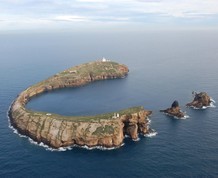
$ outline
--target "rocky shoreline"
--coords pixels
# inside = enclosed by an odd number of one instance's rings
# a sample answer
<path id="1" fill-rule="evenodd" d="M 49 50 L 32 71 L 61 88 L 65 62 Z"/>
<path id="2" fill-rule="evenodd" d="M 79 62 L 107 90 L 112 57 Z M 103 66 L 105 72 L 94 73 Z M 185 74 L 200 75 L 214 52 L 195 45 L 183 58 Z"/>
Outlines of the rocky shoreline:
<path id="1" fill-rule="evenodd" d="M 75 145 L 93 147 L 100 146 L 109 148 L 122 146 L 125 135 L 127 135 L 134 140 L 138 139 L 138 134 L 146 134 L 150 132 L 148 116 L 150 116 L 152 112 L 148 111 L 141 107 L 134 107 L 112 113 L 108 113 L 94 116 L 64 116 L 52 113 L 48 113 L 28 110 L 25 106 L 29 100 L 35 96 L 45 92 L 67 87 L 78 87 L 98 80 L 102 80 L 118 78 L 123 78 L 127 75 L 129 70 L 127 66 L 109 61 L 105 62 L 101 61 L 92 62 L 73 67 L 57 74 L 28 88 L 19 94 L 11 106 L 8 113 L 11 124 L 19 133 L 27 136 L 36 142 L 45 144 L 53 148 L 67 147 Z"/>

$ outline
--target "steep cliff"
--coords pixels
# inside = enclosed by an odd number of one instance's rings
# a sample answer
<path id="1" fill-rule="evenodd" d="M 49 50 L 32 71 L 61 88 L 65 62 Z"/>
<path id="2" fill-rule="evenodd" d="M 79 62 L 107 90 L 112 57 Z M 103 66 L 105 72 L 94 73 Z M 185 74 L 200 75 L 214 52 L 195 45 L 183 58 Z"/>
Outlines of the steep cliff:
<path id="1" fill-rule="evenodd" d="M 119 78 L 125 77 L 128 73 L 128 68 L 124 65 L 113 62 L 108 62 L 96 61 L 77 66 L 66 70 L 51 77 L 28 88 L 18 95 L 18 96 L 11 106 L 9 113 L 11 124 L 17 129 L 19 133 L 26 135 L 38 142 L 42 142 L 54 148 L 57 148 L 65 146 L 70 146 L 76 144 L 81 146 L 86 145 L 91 147 L 96 146 L 115 147 L 119 146 L 123 143 L 124 135 L 127 134 L 133 139 L 138 139 L 138 133 L 146 134 L 149 130 L 147 117 L 151 114 L 151 111 L 146 111 L 141 107 L 137 107 L 131 108 L 114 113 L 110 113 L 93 116 L 64 116 L 51 113 L 47 113 L 29 110 L 25 108 L 26 103 L 33 97 L 44 92 L 66 87 L 76 87 L 87 84 L 94 81 L 101 80 Z"/>

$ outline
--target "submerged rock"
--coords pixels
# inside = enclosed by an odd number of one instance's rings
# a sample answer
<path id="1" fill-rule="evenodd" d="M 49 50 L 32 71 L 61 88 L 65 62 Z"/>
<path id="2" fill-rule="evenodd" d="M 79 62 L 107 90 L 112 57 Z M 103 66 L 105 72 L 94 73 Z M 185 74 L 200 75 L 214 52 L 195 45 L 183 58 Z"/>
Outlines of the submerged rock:
<path id="1" fill-rule="evenodd" d="M 210 105 L 212 102 L 211 97 L 205 92 L 196 93 L 198 92 L 192 92 L 192 93 L 194 96 L 194 100 L 191 102 L 185 105 L 187 106 L 196 108 L 201 109 L 201 108 L 210 106 Z"/>
<path id="2" fill-rule="evenodd" d="M 181 118 L 185 117 L 185 113 L 182 112 L 179 106 L 179 104 L 177 100 L 176 100 L 172 103 L 171 108 L 168 108 L 164 110 L 160 110 L 160 112 L 163 112 L 169 115 L 174 117 Z"/>

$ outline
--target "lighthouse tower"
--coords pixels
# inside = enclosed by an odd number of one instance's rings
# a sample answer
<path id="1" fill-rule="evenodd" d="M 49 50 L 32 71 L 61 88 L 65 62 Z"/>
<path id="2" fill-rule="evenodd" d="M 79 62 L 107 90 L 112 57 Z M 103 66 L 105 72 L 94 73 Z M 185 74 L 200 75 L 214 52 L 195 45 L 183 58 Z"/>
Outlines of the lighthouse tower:
<path id="1" fill-rule="evenodd" d="M 102 61 L 103 62 L 107 62 L 107 61 L 103 56 Z"/>

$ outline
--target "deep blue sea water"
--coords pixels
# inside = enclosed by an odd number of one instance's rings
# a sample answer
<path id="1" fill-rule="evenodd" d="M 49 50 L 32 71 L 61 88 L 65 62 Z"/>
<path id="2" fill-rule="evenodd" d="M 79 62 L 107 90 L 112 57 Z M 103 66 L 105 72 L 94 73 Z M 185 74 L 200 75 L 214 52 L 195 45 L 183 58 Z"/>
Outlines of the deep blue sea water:
<path id="1" fill-rule="evenodd" d="M 156 32 L 120 33 L 39 33 L 0 34 L 0 150 L 0 177 L 108 177 L 218 177 L 218 108 L 209 108 L 205 110 L 195 110 L 185 107 L 186 103 L 192 100 L 191 91 L 205 91 L 218 102 L 218 31 L 156 31 Z M 88 150 L 80 148 L 64 151 L 49 151 L 42 147 L 33 144 L 26 138 L 21 138 L 8 127 L 7 111 L 11 103 L 22 90 L 56 73 L 72 66 L 104 57 L 129 65 L 130 71 L 128 77 L 124 79 L 101 81 L 85 86 L 77 88 L 59 90 L 42 95 L 31 100 L 27 107 L 33 109 L 67 115 L 76 115 L 99 114 L 137 105 L 141 105 L 154 112 L 151 118 L 151 127 L 159 133 L 153 138 L 141 137 L 140 141 L 134 142 L 126 138 L 124 146 L 118 149 L 109 151 L 95 150 Z M 175 120 L 164 115 L 158 110 L 168 108 L 176 98 L 179 102 L 182 108 L 191 117 L 185 120 Z"/>

